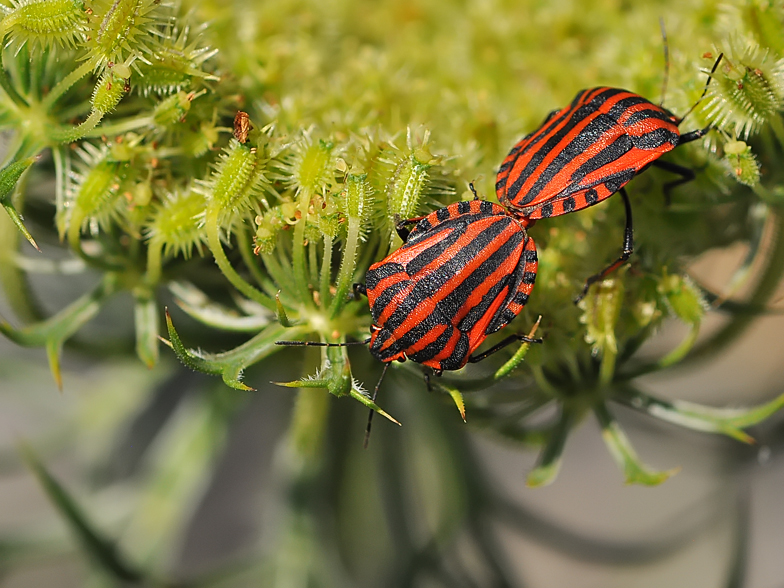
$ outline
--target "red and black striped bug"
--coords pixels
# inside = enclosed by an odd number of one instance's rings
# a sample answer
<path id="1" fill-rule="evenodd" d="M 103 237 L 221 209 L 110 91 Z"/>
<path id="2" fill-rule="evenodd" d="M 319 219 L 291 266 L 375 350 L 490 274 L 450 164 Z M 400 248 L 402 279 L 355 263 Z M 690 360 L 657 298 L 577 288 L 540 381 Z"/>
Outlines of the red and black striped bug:
<path id="1" fill-rule="evenodd" d="M 499 205 L 476 199 L 452 204 L 422 218 L 402 221 L 397 228 L 405 243 L 385 259 L 371 266 L 366 274 L 365 284 L 355 284 L 355 292 L 367 294 L 373 321 L 370 338 L 365 341 L 373 355 L 385 364 L 382 380 L 390 362 L 411 360 L 433 369 L 438 376 L 444 370 L 456 370 L 485 358 L 515 341 L 542 342 L 521 334 L 510 335 L 485 352 L 474 355 L 486 338 L 508 324 L 522 311 L 534 287 L 538 263 L 536 248 L 521 222 Z M 290 345 L 341 346 L 346 344 L 282 341 L 276 343 Z M 415 222 L 416 226 L 408 234 L 404 227 Z M 373 395 L 374 400 L 380 384 L 380 378 Z"/>
<path id="2" fill-rule="evenodd" d="M 538 219 L 553 217 L 580 210 L 598 203 L 617 192 L 624 198 L 626 221 L 622 254 L 616 261 L 601 272 L 588 278 L 579 299 L 583 297 L 592 283 L 601 279 L 624 263 L 633 252 L 633 232 L 631 206 L 624 187 L 635 176 L 652 165 L 682 176 L 665 184 L 663 190 L 668 201 L 671 189 L 694 178 L 694 171 L 658 158 L 678 146 L 700 139 L 710 130 L 711 126 L 681 134 L 678 127 L 689 113 L 679 118 L 664 108 L 626 90 L 607 87 L 598 87 L 580 91 L 570 105 L 549 115 L 538 129 L 518 142 L 507 155 L 497 174 L 496 190 L 499 201 L 528 228 Z M 721 54 L 710 72 L 701 100 L 721 59 Z"/>

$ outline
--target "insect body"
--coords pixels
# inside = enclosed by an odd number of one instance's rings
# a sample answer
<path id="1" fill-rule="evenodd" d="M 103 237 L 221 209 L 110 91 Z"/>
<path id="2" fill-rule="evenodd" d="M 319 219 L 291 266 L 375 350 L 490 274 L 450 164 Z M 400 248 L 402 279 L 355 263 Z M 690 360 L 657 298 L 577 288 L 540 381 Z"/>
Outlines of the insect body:
<path id="1" fill-rule="evenodd" d="M 540 127 L 517 143 L 504 160 L 497 175 L 496 190 L 499 201 L 528 228 L 539 219 L 558 216 L 594 205 L 619 191 L 624 199 L 626 219 L 622 254 L 616 261 L 599 273 L 588 278 L 578 300 L 586 294 L 591 284 L 601 279 L 624 263 L 633 254 L 633 230 L 631 206 L 624 187 L 633 177 L 653 165 L 682 176 L 663 185 L 667 200 L 673 188 L 694 178 L 693 170 L 658 159 L 677 146 L 702 138 L 712 127 L 702 128 L 681 135 L 678 127 L 685 117 L 679 118 L 667 110 L 628 90 L 606 87 L 599 87 L 580 91 L 569 106 L 551 113 Z M 721 60 L 721 54 L 713 66 L 711 76 Z M 700 101 L 707 91 L 709 77 Z"/>
<path id="2" fill-rule="evenodd" d="M 600 87 L 579 92 L 569 106 L 550 115 L 540 128 L 517 143 L 501 165 L 497 177 L 496 189 L 499 200 L 527 224 L 534 220 L 565 214 L 596 204 L 618 191 L 635 176 L 676 146 L 702 137 L 710 129 L 702 129 L 682 135 L 678 129 L 679 119 L 668 111 L 631 92 L 614 88 Z M 672 171 L 674 166 L 662 166 Z M 684 174 L 693 177 L 689 169 Z"/>
<path id="3" fill-rule="evenodd" d="M 489 335 L 499 330 L 518 315 L 526 303 L 534 285 L 538 263 L 535 245 L 520 222 L 509 215 L 503 207 L 484 201 L 459 202 L 433 212 L 418 222 L 403 246 L 382 261 L 371 266 L 366 275 L 366 289 L 374 322 L 370 342 L 370 352 L 383 362 L 410 359 L 439 371 L 459 369 L 468 363 L 480 360 L 515 340 L 530 340 L 522 335 L 512 335 L 486 353 L 476 356 L 472 355 Z"/>

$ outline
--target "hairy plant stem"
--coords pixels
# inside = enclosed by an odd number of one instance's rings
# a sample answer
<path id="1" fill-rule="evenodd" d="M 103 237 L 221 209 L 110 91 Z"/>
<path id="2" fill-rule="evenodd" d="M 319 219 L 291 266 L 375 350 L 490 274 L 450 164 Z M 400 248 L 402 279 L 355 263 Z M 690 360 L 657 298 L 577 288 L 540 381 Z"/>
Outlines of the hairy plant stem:
<path id="1" fill-rule="evenodd" d="M 313 307 L 313 300 L 309 290 L 307 265 L 305 257 L 305 232 L 311 195 L 310 191 L 303 189 L 299 195 L 299 209 L 300 217 L 294 229 L 293 241 L 292 258 L 294 280 L 301 302 L 307 306 Z"/>
<path id="2" fill-rule="evenodd" d="M 324 235 L 324 248 L 322 262 L 320 272 L 320 284 L 319 289 L 320 299 L 320 303 L 323 308 L 329 305 L 330 301 L 330 294 L 329 287 L 331 280 L 332 254 L 333 242 L 332 237 Z"/>
<path id="3" fill-rule="evenodd" d="M 269 309 L 274 311 L 276 307 L 274 301 L 259 290 L 250 284 L 239 275 L 233 267 L 226 256 L 221 241 L 219 231 L 219 209 L 214 205 L 208 207 L 206 215 L 205 227 L 207 232 L 208 240 L 208 245 L 218 267 L 231 284 L 239 291 L 250 299 Z"/>
<path id="4" fill-rule="evenodd" d="M 59 98 L 66 92 L 80 79 L 89 73 L 97 64 L 97 58 L 92 58 L 83 63 L 55 85 L 52 89 L 46 96 L 41 103 L 45 111 L 49 111 Z"/>
<path id="5" fill-rule="evenodd" d="M 348 232 L 341 265 L 337 281 L 336 293 L 330 308 L 330 319 L 336 318 L 345 304 L 348 291 L 352 283 L 356 264 L 356 257 L 360 234 L 361 226 L 361 219 L 352 217 L 348 217 Z"/>

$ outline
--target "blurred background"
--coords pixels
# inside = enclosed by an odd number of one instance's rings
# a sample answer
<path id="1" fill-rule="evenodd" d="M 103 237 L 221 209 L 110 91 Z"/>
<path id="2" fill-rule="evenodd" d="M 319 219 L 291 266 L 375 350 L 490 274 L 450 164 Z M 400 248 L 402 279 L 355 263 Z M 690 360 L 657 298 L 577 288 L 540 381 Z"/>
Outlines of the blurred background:
<path id="1" fill-rule="evenodd" d="M 66 346 L 62 361 L 63 390 L 58 392 L 43 348 L 24 348 L 0 337 L 0 586 L 6 588 L 138 585 L 167 586 L 612 587 L 662 586 L 784 588 L 784 418 L 779 413 L 749 429 L 755 444 L 665 423 L 621 402 L 612 411 L 646 465 L 676 474 L 658 486 L 627 485 L 603 438 L 603 428 L 588 410 L 569 432 L 557 478 L 542 488 L 527 487 L 527 475 L 540 464 L 541 438 L 519 434 L 505 425 L 516 416 L 500 399 L 498 413 L 487 412 L 494 398 L 524 398 L 535 385 L 528 362 L 556 365 L 565 340 L 585 366 L 597 361 L 571 299 L 585 276 L 613 258 L 622 226 L 620 202 L 611 201 L 531 230 L 542 250 L 557 255 L 565 237 L 584 231 L 609 244 L 575 258 L 576 276 L 545 254 L 533 299 L 521 326 L 543 313 L 544 352 L 528 357 L 515 376 L 496 386 L 497 397 L 470 390 L 491 368 L 471 366 L 448 381 L 466 380 L 466 423 L 448 396 L 428 391 L 418 369 L 390 369 L 378 403 L 403 423 L 402 428 L 376 416 L 368 449 L 361 447 L 368 410 L 357 402 L 308 389 L 329 404 L 322 421 L 296 423 L 298 390 L 273 385 L 313 374 L 322 358 L 318 350 L 286 349 L 246 369 L 243 381 L 255 391 L 229 389 L 219 377 L 190 371 L 163 345 L 158 365 L 149 370 L 134 354 L 134 311 L 130 293 L 115 296 Z M 637 6 L 612 0 L 533 2 L 408 0 L 404 2 L 206 1 L 174 4 L 176 17 L 207 24 L 202 42 L 219 50 L 207 65 L 235 99 L 258 120 L 286 129 L 316 128 L 339 141 L 371 123 L 404 137 L 406 127 L 424 124 L 433 132 L 450 190 L 431 193 L 422 210 L 461 196 L 470 179 L 490 198 L 498 165 L 512 144 L 583 87 L 605 84 L 629 88 L 658 102 L 665 73 L 659 17 L 667 24 L 670 68 L 666 105 L 682 113 L 700 92 L 717 51 L 755 42 L 778 76 L 783 71 L 773 31 L 784 30 L 784 7 L 760 2 L 660 2 Z M 759 152 L 766 195 L 784 185 L 777 166 L 783 148 L 767 132 L 768 119 L 754 122 L 762 138 L 744 135 L 743 122 L 681 157 L 697 169 L 698 181 L 667 211 L 660 193 L 665 174 L 630 183 L 645 271 L 653 261 L 691 278 L 705 293 L 726 293 L 738 306 L 709 305 L 705 294 L 696 347 L 712 341 L 712 352 L 633 379 L 636 387 L 660 399 L 723 407 L 760 405 L 784 394 L 784 326 L 778 286 L 758 298 L 761 275 L 770 276 L 781 205 L 734 181 L 722 162 L 721 141 L 746 139 Z M 40 219 L 50 216 L 57 180 L 57 167 L 47 153 L 26 184 L 32 231 L 45 253 L 38 255 L 23 240 L 2 256 L 1 266 L 25 274 L 25 289 L 6 271 L 0 315 L 14 325 L 26 323 L 13 297 L 32 297 L 44 317 L 54 315 L 97 283 L 101 272 L 86 269 Z M 717 233 L 683 250 L 655 250 L 656 226 L 692 196 L 711 209 L 741 202 L 740 230 L 689 216 L 688 238 Z M 186 345 L 217 352 L 239 346 L 248 337 L 213 330 L 182 310 L 181 299 L 161 284 L 156 308 L 168 307 Z M 648 333 L 632 361 L 645 366 L 677 348 L 693 327 L 670 308 Z M 371 388 L 383 367 L 361 345 L 349 351 L 353 376 Z M 526 411 L 526 431 L 546 430 L 566 401 L 561 398 Z M 188 271 L 218 276 L 208 252 L 192 261 Z M 591 397 L 593 383 L 574 384 L 574 397 Z M 18 235 L 4 214 L 0 215 L 0 233 Z M 709 112 L 691 118 L 689 129 L 705 124 Z"/>

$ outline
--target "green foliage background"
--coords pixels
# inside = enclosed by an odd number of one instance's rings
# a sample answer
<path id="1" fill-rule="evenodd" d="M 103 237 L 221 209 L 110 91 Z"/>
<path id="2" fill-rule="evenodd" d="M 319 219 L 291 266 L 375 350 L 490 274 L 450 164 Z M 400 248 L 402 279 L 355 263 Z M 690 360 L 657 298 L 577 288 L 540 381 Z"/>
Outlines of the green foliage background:
<path id="1" fill-rule="evenodd" d="M 274 379 L 299 390 L 290 416 L 284 409 L 267 442 L 276 486 L 277 524 L 242 561 L 193 580 L 198 585 L 349 585 L 418 585 L 426 576 L 438 585 L 468 585 L 476 569 L 455 570 L 448 555 L 459 536 L 476 543 L 479 568 L 498 585 L 515 585 L 486 527 L 499 503 L 469 447 L 454 401 L 469 423 L 507 441 L 542 448 L 538 464 L 526 479 L 531 487 L 553 482 L 571 429 L 592 413 L 628 483 L 658 485 L 675 471 L 654 471 L 643 464 L 613 416 L 614 402 L 689 428 L 752 441 L 744 430 L 768 417 L 784 403 L 784 395 L 751 409 L 721 409 L 659 399 L 639 389 L 638 376 L 707 358 L 735 340 L 767 307 L 784 270 L 780 157 L 784 143 L 784 6 L 776 2 L 459 2 L 416 0 L 401 2 L 311 1 L 166 3 L 150 0 L 15 0 L 4 5 L 0 117 L 9 145 L 0 185 L 8 219 L 0 219 L 0 275 L 14 319 L 0 323 L 0 331 L 19 345 L 45 348 L 56 382 L 68 390 L 80 380 L 61 376 L 60 353 L 67 342 L 98 358 L 130 350 L 129 336 L 108 313 L 133 317 L 135 353 L 152 375 L 132 375 L 133 395 L 115 380 L 86 403 L 90 417 L 65 425 L 58 437 L 85 454 L 84 469 L 109 468 L 89 492 L 96 497 L 123 492 L 119 509 L 75 497 L 50 474 L 44 462 L 59 455 L 52 438 L 34 440 L 21 452 L 93 561 L 95 586 L 116 581 L 170 585 L 168 563 L 238 418 L 252 403 L 251 391 Z M 367 304 L 350 298 L 351 284 L 401 242 L 392 229 L 395 214 L 407 219 L 471 196 L 468 183 L 493 200 L 495 172 L 510 146 L 583 88 L 601 84 L 627 88 L 658 102 L 666 79 L 659 18 L 666 24 L 670 57 L 664 106 L 680 115 L 696 103 L 719 53 L 725 54 L 706 97 L 683 123 L 682 131 L 715 125 L 704 141 L 678 149 L 666 159 L 697 170 L 697 180 L 676 190 L 668 207 L 660 192 L 669 175 L 652 169 L 631 183 L 636 249 L 631 265 L 595 287 L 578 307 L 571 302 L 586 277 L 618 255 L 624 211 L 616 201 L 539 224 L 530 231 L 539 249 L 539 275 L 529 306 L 506 331 L 528 332 L 540 314 L 544 345 L 519 349 L 436 381 L 428 395 L 415 364 L 394 365 L 376 406 L 366 390 L 380 371 L 364 349 L 282 350 L 275 340 L 363 341 L 371 324 Z M 749 243 L 749 253 L 724 293 L 708 292 L 684 270 L 700 253 L 740 242 Z M 689 326 L 684 342 L 659 358 L 635 353 L 668 317 Z M 370 452 L 360 450 L 364 407 L 329 395 L 350 397 L 405 425 L 399 430 L 378 418 Z M 48 284 L 81 290 L 51 313 L 32 284 L 48 273 Z M 728 314 L 727 326 L 696 343 L 706 311 Z M 250 135 L 232 139 L 233 118 L 239 109 L 250 116 Z M 46 538 L 36 537 L 9 550 L 45 554 Z M 130 433 L 153 414 L 157 423 L 144 443 Z M 203 381 L 174 366 L 173 355 L 187 367 L 223 378 Z M 103 310 L 103 333 L 82 329 Z M 401 462 L 397 444 L 408 446 L 414 465 Z M 154 408 L 170 392 L 175 399 L 169 412 Z M 158 336 L 165 327 L 167 347 L 161 360 Z M 132 459 L 123 443 L 143 446 Z"/>

